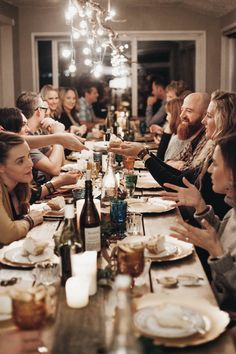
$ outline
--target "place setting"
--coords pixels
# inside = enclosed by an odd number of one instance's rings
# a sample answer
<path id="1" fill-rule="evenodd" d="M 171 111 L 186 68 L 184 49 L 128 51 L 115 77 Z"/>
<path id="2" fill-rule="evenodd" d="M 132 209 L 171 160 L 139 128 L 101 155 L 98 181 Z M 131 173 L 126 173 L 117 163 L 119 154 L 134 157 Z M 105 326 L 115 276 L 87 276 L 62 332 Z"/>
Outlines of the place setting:
<path id="1" fill-rule="evenodd" d="M 194 346 L 209 342 L 217 338 L 220 334 L 224 332 L 229 322 L 229 315 L 204 299 L 199 299 L 195 301 L 188 299 L 184 299 L 177 296 L 174 297 L 154 294 L 146 294 L 135 301 L 136 310 L 133 319 L 134 325 L 139 335 L 147 336 L 153 339 L 153 344 L 169 347 L 177 347 L 182 348 L 190 346 Z"/>

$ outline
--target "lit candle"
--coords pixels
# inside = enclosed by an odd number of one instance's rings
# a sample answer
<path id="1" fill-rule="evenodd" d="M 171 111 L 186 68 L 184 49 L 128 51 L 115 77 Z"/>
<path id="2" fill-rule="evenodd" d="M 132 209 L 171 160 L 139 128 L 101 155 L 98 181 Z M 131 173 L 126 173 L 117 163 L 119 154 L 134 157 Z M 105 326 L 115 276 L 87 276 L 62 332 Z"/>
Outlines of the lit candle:
<path id="1" fill-rule="evenodd" d="M 89 297 L 89 285 L 90 281 L 86 275 L 81 274 L 76 276 L 72 277 L 67 280 L 65 285 L 66 297 L 67 305 L 72 308 L 80 308 L 84 307 L 88 305 Z"/>
<path id="2" fill-rule="evenodd" d="M 81 274 L 86 275 L 89 280 L 90 283 L 89 288 L 89 295 L 94 295 L 97 291 L 97 252 L 95 251 L 87 251 L 82 254 L 75 254 L 71 256 L 72 274 L 74 276 L 79 275 Z"/>

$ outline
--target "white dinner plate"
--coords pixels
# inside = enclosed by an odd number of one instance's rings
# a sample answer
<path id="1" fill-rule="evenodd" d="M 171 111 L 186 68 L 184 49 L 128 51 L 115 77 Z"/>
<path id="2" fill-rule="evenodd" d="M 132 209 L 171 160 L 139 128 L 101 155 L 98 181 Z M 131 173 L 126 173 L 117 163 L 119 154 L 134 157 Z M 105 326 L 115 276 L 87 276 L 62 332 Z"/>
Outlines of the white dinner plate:
<path id="1" fill-rule="evenodd" d="M 35 256 L 31 255 L 27 256 L 28 257 L 22 255 L 22 249 L 21 247 L 17 247 L 7 251 L 4 253 L 4 257 L 7 261 L 20 266 L 21 265 L 25 265 L 32 266 L 37 263 L 45 261 L 51 259 L 53 256 L 53 251 L 51 248 L 47 247 L 41 255 Z"/>
<path id="2" fill-rule="evenodd" d="M 161 305 L 145 307 L 137 311 L 134 316 L 134 323 L 138 330 L 148 335 L 153 337 L 174 338 L 182 338 L 187 337 L 200 332 L 205 332 L 207 327 L 206 324 L 206 319 L 201 314 L 194 310 L 190 308 L 176 304 L 170 304 L 166 303 Z"/>

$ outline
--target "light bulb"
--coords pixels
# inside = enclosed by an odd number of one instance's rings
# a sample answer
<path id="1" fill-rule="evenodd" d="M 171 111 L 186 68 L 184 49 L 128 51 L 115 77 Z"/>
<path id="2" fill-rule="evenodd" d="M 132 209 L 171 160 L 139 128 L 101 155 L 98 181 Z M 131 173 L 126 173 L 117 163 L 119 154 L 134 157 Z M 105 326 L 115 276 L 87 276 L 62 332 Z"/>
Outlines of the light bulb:
<path id="1" fill-rule="evenodd" d="M 87 34 L 87 30 L 86 29 L 82 29 L 81 32 L 80 32 L 82 36 L 86 36 Z"/>
<path id="2" fill-rule="evenodd" d="M 98 28 L 97 33 L 100 37 L 101 36 L 105 33 L 104 32 L 102 28 Z"/>
<path id="3" fill-rule="evenodd" d="M 129 47 L 130 46 L 126 43 L 124 46 L 125 49 L 128 49 Z"/>
<path id="4" fill-rule="evenodd" d="M 65 16 L 66 20 L 70 20 L 73 19 L 73 18 L 77 12 L 76 8 L 75 7 L 71 5 L 71 7 L 70 5 L 67 11 L 66 10 Z"/>
<path id="5" fill-rule="evenodd" d="M 62 56 L 65 58 L 69 58 L 71 54 L 71 50 L 66 48 L 65 47 L 62 51 Z"/>
<path id="6" fill-rule="evenodd" d="M 87 27 L 87 22 L 84 20 L 83 19 L 80 23 L 80 27 L 83 29 L 86 29 Z"/>
<path id="7" fill-rule="evenodd" d="M 75 39 L 76 40 L 80 38 L 80 32 L 75 30 L 74 29 L 72 33 L 73 39 Z"/>
<path id="8" fill-rule="evenodd" d="M 97 47 L 96 50 L 97 53 L 101 53 L 102 52 L 102 48 L 101 47 Z"/>
<path id="9" fill-rule="evenodd" d="M 116 15 L 116 12 L 114 10 L 110 10 L 109 13 L 109 17 L 112 18 Z"/>
<path id="10" fill-rule="evenodd" d="M 91 51 L 90 48 L 86 47 L 83 49 L 83 54 L 88 55 L 89 55 Z"/>
<path id="11" fill-rule="evenodd" d="M 87 58 L 87 59 L 84 60 L 84 64 L 87 66 L 91 66 L 92 64 L 92 60 Z"/>
<path id="12" fill-rule="evenodd" d="M 87 43 L 90 45 L 92 45 L 94 41 L 93 38 L 88 38 Z"/>
<path id="13" fill-rule="evenodd" d="M 69 66 L 69 72 L 71 73 L 75 73 L 77 68 L 76 67 L 75 62 L 73 61 L 71 61 L 71 64 Z"/>

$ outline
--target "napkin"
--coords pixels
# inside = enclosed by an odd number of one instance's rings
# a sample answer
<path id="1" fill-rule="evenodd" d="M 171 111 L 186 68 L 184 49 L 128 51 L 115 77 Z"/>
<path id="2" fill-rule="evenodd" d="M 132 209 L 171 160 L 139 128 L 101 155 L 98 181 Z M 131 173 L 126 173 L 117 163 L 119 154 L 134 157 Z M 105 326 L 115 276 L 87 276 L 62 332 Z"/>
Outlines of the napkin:
<path id="1" fill-rule="evenodd" d="M 21 252 L 22 256 L 37 256 L 42 255 L 45 249 L 48 245 L 48 242 L 43 241 L 41 240 L 37 240 L 31 236 L 27 237 L 26 237 L 23 243 Z"/>
<path id="2" fill-rule="evenodd" d="M 166 305 L 162 308 L 155 309 L 154 313 L 155 317 L 156 320 L 161 327 L 173 328 L 184 329 L 188 329 L 191 324 L 191 319 L 188 318 L 181 307 L 177 305 L 169 304 L 167 305 Z"/>

